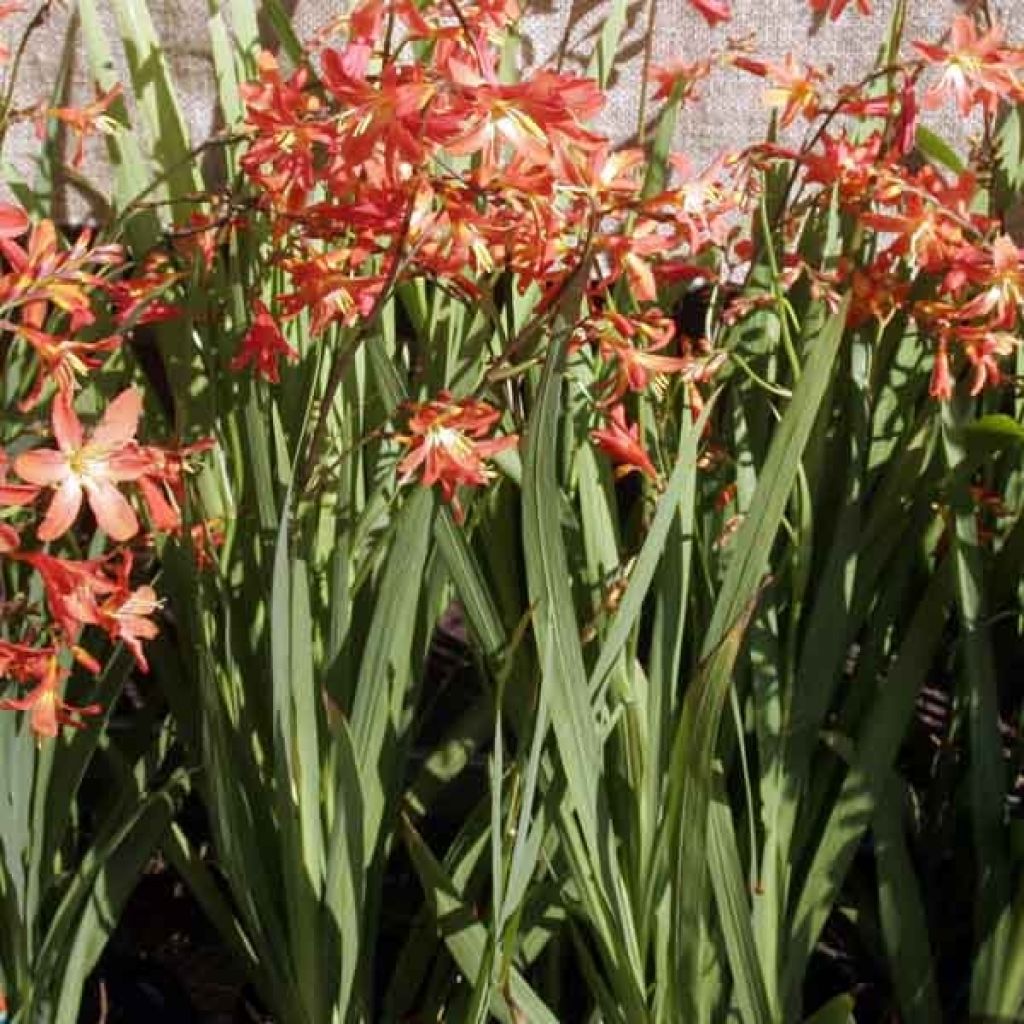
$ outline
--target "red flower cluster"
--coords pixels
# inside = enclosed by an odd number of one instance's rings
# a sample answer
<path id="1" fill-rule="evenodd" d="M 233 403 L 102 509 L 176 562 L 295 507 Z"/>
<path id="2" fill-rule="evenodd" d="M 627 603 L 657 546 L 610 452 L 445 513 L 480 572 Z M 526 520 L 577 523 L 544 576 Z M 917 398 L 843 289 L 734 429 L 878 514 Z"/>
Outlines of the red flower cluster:
<path id="1" fill-rule="evenodd" d="M 523 294 L 532 287 L 553 301 L 580 266 L 587 265 L 586 296 L 591 309 L 605 309 L 613 287 L 624 281 L 640 309 L 583 320 L 578 341 L 596 343 L 599 358 L 612 374 L 606 401 L 615 402 L 626 389 L 642 391 L 658 374 L 682 372 L 693 360 L 661 353 L 672 340 L 671 324 L 655 310 L 642 308 L 657 299 L 658 279 L 684 276 L 736 230 L 734 214 L 743 202 L 725 161 L 696 176 L 680 163 L 681 180 L 656 195 L 644 194 L 645 156 L 640 150 L 616 151 L 587 125 L 605 101 L 594 81 L 546 70 L 532 71 L 512 84 L 499 77 L 500 34 L 518 14 L 509 4 L 412 5 L 400 0 L 365 0 L 331 26 L 343 41 L 325 32 L 314 61 L 287 76 L 270 54 L 261 56 L 258 81 L 244 87 L 249 141 L 240 162 L 272 223 L 270 260 L 285 272 L 291 286 L 276 302 L 277 319 L 261 304 L 231 366 L 238 371 L 248 366 L 275 382 L 279 357 L 295 358 L 281 327 L 304 311 L 317 336 L 332 324 L 355 326 L 370 316 L 391 288 L 414 279 L 435 282 L 449 293 L 479 303 L 486 276 L 503 272 Z M 480 403 L 455 402 L 446 394 L 419 407 L 410 421 L 401 475 L 439 484 L 445 500 L 454 501 L 457 487 L 487 482 L 483 459 L 513 440 L 483 440 L 499 414 Z M 727 4 L 702 0 L 704 14 L 719 19 L 728 15 Z M 665 70 L 661 87 L 670 91 L 680 69 Z M 710 63 L 684 71 L 695 81 L 710 71 Z"/>
<path id="2" fill-rule="evenodd" d="M 0 683 L 12 683 L 26 693 L 0 698 L 0 710 L 24 711 L 39 739 L 56 736 L 60 725 L 77 726 L 100 709 L 70 705 L 63 696 L 72 663 L 96 673 L 102 666 L 83 644 L 86 632 L 104 634 L 111 642 L 124 643 L 143 670 L 147 667 L 143 644 L 158 631 L 152 617 L 159 604 L 151 586 L 132 584 L 133 551 L 124 544 L 141 533 L 140 519 L 125 486 L 137 493 L 155 530 L 167 533 L 182 530 L 181 502 L 187 458 L 204 445 L 175 450 L 143 445 L 136 438 L 142 407 L 141 392 L 130 388 L 108 403 L 92 430 L 84 428 L 74 406 L 77 391 L 108 354 L 120 346 L 124 330 L 150 316 L 168 316 L 169 307 L 153 310 L 169 276 L 162 264 L 150 264 L 139 278 L 112 277 L 124 260 L 119 246 L 94 246 L 87 232 L 66 248 L 49 220 L 31 227 L 22 210 L 0 204 L 0 252 L 6 265 L 0 279 L 0 343 L 30 370 L 17 406 L 22 416 L 6 418 L 0 453 L 0 560 L 24 572 L 25 593 L 38 589 L 43 595 L 38 607 L 22 599 L 4 608 L 5 637 L 0 643 Z M 75 528 L 87 503 L 99 530 L 116 545 L 102 557 L 85 559 L 31 546 L 29 536 L 54 546 Z M 53 444 L 31 442 L 49 428 Z M 49 416 L 43 421 L 34 410 L 49 404 Z M 47 509 L 32 531 L 43 498 Z M 17 240 L 28 231 L 25 245 Z"/>

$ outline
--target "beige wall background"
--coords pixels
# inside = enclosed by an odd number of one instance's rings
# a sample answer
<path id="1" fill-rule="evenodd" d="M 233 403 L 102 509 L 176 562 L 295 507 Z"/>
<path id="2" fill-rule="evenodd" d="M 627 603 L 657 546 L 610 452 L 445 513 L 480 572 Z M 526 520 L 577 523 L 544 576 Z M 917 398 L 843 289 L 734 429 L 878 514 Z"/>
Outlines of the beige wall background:
<path id="1" fill-rule="evenodd" d="M 864 17 L 849 8 L 837 22 L 815 22 L 806 0 L 733 0 L 734 20 L 712 31 L 686 0 L 634 0 L 628 8 L 627 25 L 616 57 L 608 104 L 597 125 L 620 142 L 631 140 L 637 131 L 642 80 L 646 61 L 663 62 L 679 57 L 697 59 L 732 36 L 752 36 L 760 53 L 777 60 L 790 51 L 820 67 L 831 67 L 838 82 L 855 81 L 871 68 L 895 0 L 876 0 L 874 16 Z M 718 153 L 761 137 L 767 120 L 760 82 L 749 75 L 719 71 L 703 87 L 703 101 L 685 111 L 676 142 L 698 168 L 712 161 Z M 149 0 L 152 19 L 170 57 L 172 70 L 183 103 L 193 144 L 205 139 L 215 127 L 214 80 L 207 32 L 208 0 Z M 51 95 L 63 71 L 69 71 L 64 103 L 86 103 L 93 97 L 74 0 L 62 4 L 48 2 L 46 22 L 32 37 L 18 82 L 16 102 L 23 105 Z M 608 4 L 589 0 L 525 0 L 523 57 L 527 65 L 551 64 L 582 72 L 598 34 Z M 963 3 L 956 0 L 911 0 L 906 39 L 939 39 Z M 310 37 L 319 25 L 347 6 L 334 0 L 288 0 L 299 38 Z M 39 144 L 29 126 L 19 126 L 7 140 L 5 161 L 23 177 L 32 178 Z M 82 175 L 101 197 L 109 192 L 103 141 L 91 138 Z M 998 0 L 990 6 L 1017 42 L 1024 36 L 1024 0 Z M 66 185 L 60 189 L 61 218 L 77 222 L 89 216 L 90 206 L 81 189 Z M 965 146 L 973 126 L 948 113 L 933 117 L 934 126 L 959 148 Z M 40 5 L 30 3 L 27 12 L 2 23 L 3 42 L 11 47 Z M 107 19 L 109 37 L 116 48 L 117 34 L 107 0 L 96 0 Z"/>

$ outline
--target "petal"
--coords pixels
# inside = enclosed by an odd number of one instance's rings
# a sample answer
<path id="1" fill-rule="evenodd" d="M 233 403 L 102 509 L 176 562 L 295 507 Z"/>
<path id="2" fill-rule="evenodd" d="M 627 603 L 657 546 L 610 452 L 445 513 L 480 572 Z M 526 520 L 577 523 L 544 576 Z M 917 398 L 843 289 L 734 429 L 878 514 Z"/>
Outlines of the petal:
<path id="1" fill-rule="evenodd" d="M 68 476 L 56 491 L 44 520 L 37 530 L 39 540 L 48 541 L 58 538 L 66 532 L 74 522 L 80 509 L 82 500 L 82 489 L 78 480 L 72 476 Z"/>
<path id="2" fill-rule="evenodd" d="M 176 509 L 168 500 L 161 488 L 149 476 L 141 476 L 138 480 L 138 485 L 152 521 L 155 528 L 162 532 L 174 532 L 182 525 L 180 515 Z"/>
<path id="3" fill-rule="evenodd" d="M 133 439 L 136 433 L 142 409 L 142 394 L 137 388 L 129 388 L 111 402 L 92 436 L 92 440 L 96 445 L 111 446 L 122 445 Z"/>
<path id="4" fill-rule="evenodd" d="M 23 479 L 35 485 L 44 486 L 59 484 L 71 475 L 68 459 L 64 452 L 51 449 L 36 449 L 21 454 L 14 461 L 14 470 Z"/>
<path id="5" fill-rule="evenodd" d="M 139 523 L 134 511 L 119 490 L 109 481 L 86 480 L 85 484 L 89 503 L 99 526 L 112 540 L 119 542 L 124 541 L 135 535 L 139 529 Z"/>
<path id="6" fill-rule="evenodd" d="M 103 475 L 109 479 L 116 481 L 129 481 L 138 479 L 148 472 L 154 471 L 154 459 L 133 443 L 129 446 L 110 455 L 105 461 Z"/>
<path id="7" fill-rule="evenodd" d="M 81 448 L 83 440 L 83 432 L 81 424 L 73 408 L 70 397 L 60 392 L 54 401 L 52 419 L 53 432 L 61 451 L 73 451 Z"/>
<path id="8" fill-rule="evenodd" d="M 30 223 L 27 215 L 21 208 L 9 203 L 3 202 L 0 206 L 0 237 L 9 238 L 15 238 L 23 234 L 28 228 Z"/>

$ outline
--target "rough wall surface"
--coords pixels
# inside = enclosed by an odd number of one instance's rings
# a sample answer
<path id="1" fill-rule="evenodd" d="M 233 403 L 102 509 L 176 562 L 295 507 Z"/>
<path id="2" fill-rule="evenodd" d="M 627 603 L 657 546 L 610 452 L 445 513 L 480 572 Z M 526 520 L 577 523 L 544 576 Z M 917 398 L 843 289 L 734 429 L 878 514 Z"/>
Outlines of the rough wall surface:
<path id="1" fill-rule="evenodd" d="M 641 82 L 646 61 L 663 62 L 679 57 L 697 59 L 732 36 L 753 36 L 760 53 L 777 60 L 790 51 L 820 67 L 832 66 L 837 82 L 854 81 L 870 69 L 895 0 L 876 0 L 874 16 L 863 17 L 850 7 L 837 22 L 815 23 L 806 0 L 734 0 L 735 20 L 712 31 L 686 0 L 632 0 L 612 79 L 609 102 L 598 125 L 621 142 L 635 137 L 640 118 Z M 762 136 L 766 122 L 760 81 L 737 72 L 717 72 L 702 88 L 703 101 L 688 109 L 681 122 L 677 143 L 699 168 L 721 152 Z M 194 144 L 206 137 L 215 126 L 214 83 L 207 33 L 208 0 L 148 0 L 154 23 L 169 55 Z M 15 100 L 24 105 L 57 92 L 61 103 L 87 103 L 93 96 L 73 0 L 64 5 L 49 4 L 47 23 L 31 37 Z M 591 0 L 526 0 L 524 58 L 531 65 L 551 63 L 582 72 L 608 4 Z M 94 205 L 109 192 L 102 140 L 91 139 L 81 187 L 61 187 L 62 217 L 75 221 L 89 216 L 91 187 Z M 962 4 L 954 0 L 911 0 L 907 38 L 937 40 Z M 346 5 L 335 0 L 289 0 L 299 37 L 304 38 Z M 5 158 L 22 176 L 31 177 L 38 142 L 29 126 L 19 126 L 7 139 Z M 990 6 L 1017 42 L 1024 33 L 1024 0 L 1000 0 Z M 972 128 L 948 112 L 936 117 L 936 126 L 954 145 L 963 146 Z M 39 6 L 30 3 L 28 13 L 4 23 L 7 44 L 12 46 L 26 20 Z M 111 43 L 117 50 L 117 34 L 109 0 L 95 0 L 106 17 Z"/>

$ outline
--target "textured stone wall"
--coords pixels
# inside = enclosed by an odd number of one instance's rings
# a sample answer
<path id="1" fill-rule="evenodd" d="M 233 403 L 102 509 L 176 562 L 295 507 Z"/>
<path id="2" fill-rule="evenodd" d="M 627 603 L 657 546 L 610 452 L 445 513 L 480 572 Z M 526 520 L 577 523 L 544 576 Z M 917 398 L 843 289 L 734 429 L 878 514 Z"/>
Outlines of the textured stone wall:
<path id="1" fill-rule="evenodd" d="M 735 20 L 712 31 L 686 0 L 632 0 L 611 84 L 610 101 L 598 125 L 622 142 L 634 137 L 638 126 L 640 86 L 646 61 L 663 62 L 676 57 L 696 59 L 731 36 L 754 35 L 760 53 L 776 59 L 791 51 L 819 66 L 833 66 L 837 81 L 854 81 L 871 66 L 895 0 L 876 0 L 876 13 L 868 19 L 849 8 L 837 23 L 815 24 L 806 0 L 734 0 Z M 703 87 L 704 101 L 685 112 L 677 142 L 698 168 L 710 162 L 718 152 L 760 137 L 766 123 L 759 80 L 734 72 L 718 72 Z M 208 0 L 149 0 L 152 17 L 169 54 L 194 143 L 204 138 L 215 124 L 213 71 L 207 39 Z M 59 102 L 82 103 L 93 97 L 73 0 L 52 5 L 46 25 L 31 38 L 16 97 L 19 104 L 52 94 L 65 69 L 69 74 Z M 589 0 L 540 0 L 526 6 L 524 58 L 531 64 L 552 63 L 582 71 L 607 5 Z M 109 192 L 102 141 L 91 140 L 82 177 L 89 187 L 63 187 L 63 216 L 72 221 L 88 216 L 90 186 L 100 198 Z M 938 39 L 961 4 L 953 0 L 912 0 L 906 38 Z M 343 6 L 331 0 L 289 0 L 299 37 L 306 37 Z M 22 176 L 31 176 L 38 143 L 30 129 L 23 126 L 11 134 L 4 156 Z M 991 5 L 1015 39 L 1024 37 L 1024 0 L 1001 0 Z M 953 142 L 962 146 L 972 127 L 947 114 L 938 117 L 936 126 Z M 29 2 L 29 12 L 4 23 L 5 43 L 13 45 L 21 26 L 38 5 Z M 107 16 L 110 40 L 116 49 L 117 35 L 107 0 L 96 1 Z"/>

